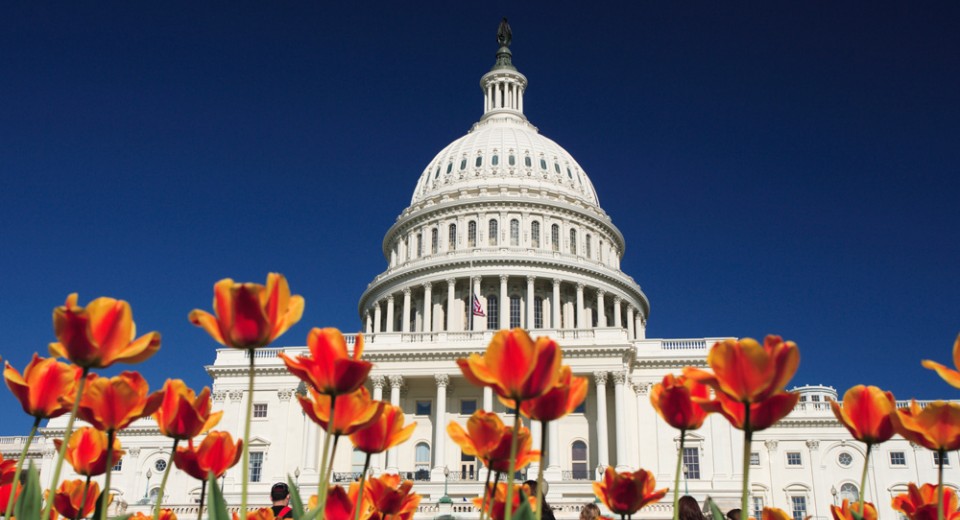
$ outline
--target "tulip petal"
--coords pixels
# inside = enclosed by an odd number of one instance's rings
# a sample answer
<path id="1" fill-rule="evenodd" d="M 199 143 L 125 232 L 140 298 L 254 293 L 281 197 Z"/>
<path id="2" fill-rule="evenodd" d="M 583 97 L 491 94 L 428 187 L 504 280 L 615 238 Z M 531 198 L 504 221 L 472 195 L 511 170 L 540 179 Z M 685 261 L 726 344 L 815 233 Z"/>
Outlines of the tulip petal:
<path id="1" fill-rule="evenodd" d="M 216 318 L 211 314 L 202 310 L 196 309 L 191 311 L 188 318 L 191 323 L 202 328 L 215 340 L 219 343 L 225 346 L 229 346 L 221 333 L 220 327 Z"/>

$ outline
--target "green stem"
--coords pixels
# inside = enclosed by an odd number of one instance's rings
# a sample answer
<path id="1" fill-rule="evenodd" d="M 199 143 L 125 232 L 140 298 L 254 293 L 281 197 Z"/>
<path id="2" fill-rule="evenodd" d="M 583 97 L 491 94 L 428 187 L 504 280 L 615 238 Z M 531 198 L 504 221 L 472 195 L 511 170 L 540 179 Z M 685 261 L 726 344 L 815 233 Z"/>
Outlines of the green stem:
<path id="1" fill-rule="evenodd" d="M 242 478 L 241 505 L 239 514 L 240 518 L 246 518 L 247 512 L 248 485 L 250 468 L 249 467 L 249 445 L 252 411 L 253 411 L 255 355 L 255 349 L 246 349 L 250 359 L 249 364 L 248 385 L 246 415 L 244 431 L 242 454 Z"/>
<path id="2" fill-rule="evenodd" d="M 359 487 L 358 497 L 354 509 L 355 509 L 354 520 L 359 520 L 360 516 L 360 511 L 362 507 L 363 501 L 364 487 L 366 475 L 368 470 L 371 458 L 371 454 L 367 452 L 363 472 L 361 476 Z"/>
<path id="3" fill-rule="evenodd" d="M 487 499 L 489 495 L 490 483 L 491 476 L 496 472 L 496 479 L 494 485 L 495 488 L 499 480 L 499 473 L 493 470 L 487 465 L 488 472 L 484 488 L 484 494 L 482 498 L 480 509 L 480 515 L 479 520 L 483 520 L 485 515 L 485 509 L 487 505 Z"/>
<path id="4" fill-rule="evenodd" d="M 203 482 L 204 485 L 201 488 L 201 493 L 197 520 L 202 520 L 202 514 L 204 506 L 205 495 L 206 489 L 206 482 Z"/>
<path id="5" fill-rule="evenodd" d="M 679 503 L 679 486 L 685 439 L 685 429 L 680 429 L 680 444 L 677 458 L 673 498 L 673 520 L 678 520 L 679 516 L 678 501 Z"/>
<path id="6" fill-rule="evenodd" d="M 47 491 L 48 496 L 52 497 L 55 492 L 55 488 L 59 480 L 64 459 L 68 443 L 76 418 L 83 390 L 90 368 L 85 367 L 77 384 L 77 389 L 73 404 L 72 409 L 66 428 L 62 444 L 58 454 L 53 475 L 50 486 Z M 46 503 L 40 518 L 48 518 L 53 503 L 52 498 Z"/>
<path id="7" fill-rule="evenodd" d="M 741 506 L 741 515 L 745 515 L 748 510 L 749 484 L 749 476 L 750 460 L 752 437 L 753 433 L 751 429 L 750 420 L 750 402 L 744 402 L 744 420 L 743 427 L 744 435 L 743 458 L 743 476 Z"/>
<path id="8" fill-rule="evenodd" d="M 319 470 L 318 485 L 318 508 L 320 512 L 324 511 L 328 486 L 329 481 L 329 477 L 326 473 L 328 464 L 328 458 L 330 458 L 331 438 L 332 436 L 328 430 L 325 434 L 323 451 Z M 330 395 L 329 397 L 331 401 L 330 408 L 330 412 L 328 420 L 328 428 L 334 424 L 334 416 L 336 396 Z"/>
<path id="9" fill-rule="evenodd" d="M 88 495 L 89 487 L 91 480 L 91 476 L 87 476 L 86 478 L 82 495 L 82 499 L 80 503 L 77 514 L 74 518 L 74 520 L 79 520 L 83 515 L 83 511 L 86 501 Z"/>
<path id="10" fill-rule="evenodd" d="M 547 451 L 547 434 L 549 422 L 541 422 L 541 451 L 540 462 L 538 467 L 537 486 L 536 509 L 536 520 L 542 520 L 542 512 L 541 512 L 543 500 L 543 483 L 544 463 L 546 459 L 545 455 Z"/>
<path id="11" fill-rule="evenodd" d="M 940 448 L 938 451 L 939 456 L 938 465 L 938 520 L 944 520 L 944 487 L 943 483 L 944 467 L 944 460 L 946 453 L 944 449 Z"/>
<path id="12" fill-rule="evenodd" d="M 161 508 L 166 484 L 173 465 L 173 458 L 177 448 L 180 439 L 174 439 L 172 450 L 167 462 L 162 479 L 158 494 L 158 498 L 155 510 L 154 518 L 159 520 L 160 516 Z M 109 481 L 109 472 L 108 474 L 108 483 Z"/>
<path id="13" fill-rule="evenodd" d="M 109 493 L 113 463 L 112 458 L 113 452 L 112 448 L 114 440 L 116 434 L 115 430 L 111 429 L 107 431 L 107 443 L 106 466 L 105 484 L 100 496 L 99 499 L 102 500 L 102 505 L 100 513 L 100 520 L 106 520 L 107 516 L 107 508 L 109 501 L 110 493 Z"/>
<path id="14" fill-rule="evenodd" d="M 16 486 L 19 481 L 23 465 L 30 446 L 42 419 L 41 417 L 36 417 L 33 425 L 20 456 L 17 465 L 14 476 L 11 496 L 14 496 Z M 11 518 L 11 514 L 13 509 L 14 499 L 9 499 L 4 516 L 4 518 Z"/>
<path id="15" fill-rule="evenodd" d="M 515 466 L 518 448 L 520 421 L 520 401 L 515 401 L 515 417 L 511 441 L 511 448 L 508 468 L 509 472 L 508 478 L 504 520 L 511 520 L 513 510 L 512 503 L 514 490 L 513 485 L 516 470 Z"/>
<path id="16" fill-rule="evenodd" d="M 866 482 L 868 471 L 869 460 L 872 447 L 872 443 L 866 443 L 866 447 L 865 460 L 860 483 L 860 495 L 859 510 L 862 516 L 864 511 L 866 488 Z"/>

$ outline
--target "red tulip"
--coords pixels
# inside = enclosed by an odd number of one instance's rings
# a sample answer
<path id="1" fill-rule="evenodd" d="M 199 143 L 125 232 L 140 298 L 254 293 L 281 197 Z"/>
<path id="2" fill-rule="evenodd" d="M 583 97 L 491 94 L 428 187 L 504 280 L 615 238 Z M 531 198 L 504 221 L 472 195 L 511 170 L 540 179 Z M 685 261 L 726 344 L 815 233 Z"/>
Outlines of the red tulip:
<path id="1" fill-rule="evenodd" d="M 613 467 L 607 467 L 602 481 L 593 483 L 594 494 L 615 514 L 624 515 L 632 515 L 646 505 L 657 502 L 665 496 L 667 489 L 655 490 L 656 482 L 652 472 L 642 469 L 632 472 L 617 473 Z"/>
<path id="2" fill-rule="evenodd" d="M 176 466 L 180 469 L 199 480 L 206 481 L 211 471 L 216 479 L 221 477 L 227 470 L 235 465 L 241 458 L 243 440 L 238 440 L 235 444 L 229 432 L 210 431 L 195 449 L 192 439 L 190 440 L 187 447 L 178 447 L 173 459 Z"/>
<path id="3" fill-rule="evenodd" d="M 466 432 L 456 421 L 448 424 L 447 431 L 452 440 L 458 444 L 465 455 L 474 455 L 489 468 L 499 472 L 510 473 L 509 460 L 513 431 L 513 427 L 506 427 L 496 414 L 479 410 L 468 419 Z M 520 469 L 535 461 L 540 460 L 540 452 L 532 449 L 532 440 L 529 429 L 521 426 L 519 430 L 518 445 L 516 459 L 513 471 Z"/>
<path id="4" fill-rule="evenodd" d="M 509 489 L 507 483 L 500 482 L 495 487 L 491 483 L 486 496 L 482 495 L 472 499 L 475 506 L 485 512 L 491 520 L 505 520 L 505 514 L 508 491 Z M 516 512 L 519 508 L 523 497 L 521 491 L 525 488 L 520 485 L 514 485 L 513 487 L 511 512 Z M 528 492 L 522 493 L 530 506 L 531 510 L 535 512 L 536 506 L 536 499 Z"/>
<path id="5" fill-rule="evenodd" d="M 588 389 L 588 382 L 586 378 L 572 375 L 572 369 L 564 364 L 561 368 L 556 384 L 539 397 L 524 401 L 520 405 L 520 412 L 529 418 L 543 422 L 547 422 L 559 419 L 574 411 L 585 400 Z"/>
<path id="6" fill-rule="evenodd" d="M 76 391 L 76 385 L 83 371 L 79 367 L 60 362 L 53 358 L 42 358 L 35 353 L 22 375 L 7 362 L 4 374 L 7 386 L 20 402 L 23 409 L 27 414 L 37 418 L 54 418 L 64 414 L 71 410 Z"/>
<path id="7" fill-rule="evenodd" d="M 384 403 L 371 400 L 369 393 L 364 387 L 360 387 L 356 392 L 337 396 L 332 424 L 330 420 L 330 414 L 331 396 L 319 393 L 312 388 L 308 389 L 311 397 L 296 396 L 308 416 L 330 434 L 337 435 L 350 435 L 371 425 L 377 420 L 382 412 Z"/>
<path id="8" fill-rule="evenodd" d="M 682 376 L 667 374 L 660 383 L 654 385 L 650 393 L 651 403 L 661 417 L 669 424 L 675 428 L 682 430 L 695 430 L 701 427 L 708 414 L 694 399 L 709 400 L 709 388 L 695 380 Z"/>
<path id="9" fill-rule="evenodd" d="M 922 409 L 914 399 L 908 409 L 899 408 L 893 416 L 895 428 L 899 434 L 905 438 L 931 450 L 953 451 L 960 448 L 960 404 L 951 402 L 937 401 L 928 404 Z"/>
<path id="10" fill-rule="evenodd" d="M 88 517 L 95 509 L 100 493 L 99 483 L 92 481 L 90 482 L 86 494 L 86 500 L 83 502 L 85 484 L 83 480 L 64 481 L 59 487 L 53 498 L 54 509 L 61 515 L 68 519 Z"/>
<path id="11" fill-rule="evenodd" d="M 416 512 L 422 497 L 412 491 L 413 482 L 409 480 L 401 480 L 400 476 L 395 474 L 384 474 L 379 477 L 367 479 L 366 484 L 370 499 L 376 509 L 383 515 L 397 515 Z"/>
<path id="12" fill-rule="evenodd" d="M 210 389 L 205 387 L 198 396 L 180 379 L 167 379 L 163 389 L 163 398 L 159 407 L 153 415 L 162 434 L 168 437 L 181 440 L 188 440 L 207 431 L 216 425 L 221 419 L 223 412 L 210 413 Z"/>
<path id="13" fill-rule="evenodd" d="M 366 427 L 350 435 L 350 439 L 356 448 L 367 454 L 381 453 L 408 440 L 415 429 L 416 423 L 412 423 L 404 427 L 405 418 L 401 408 L 384 403 L 383 410 L 378 419 Z"/>
<path id="14" fill-rule="evenodd" d="M 321 394 L 336 395 L 353 392 L 362 386 L 373 364 L 360 359 L 363 351 L 363 335 L 357 333 L 352 356 L 348 352 L 348 347 L 344 337 L 340 331 L 334 328 L 313 328 L 306 338 L 311 355 L 292 358 L 283 353 L 278 354 L 291 373 L 311 386 Z"/>
<path id="15" fill-rule="evenodd" d="M 896 403 L 892 393 L 883 391 L 877 387 L 871 386 L 858 385 L 851 388 L 844 394 L 842 408 L 835 400 L 830 400 L 830 405 L 835 416 L 848 430 L 855 439 L 870 444 L 882 443 L 890 439 L 894 433 L 894 416 L 896 412 Z"/>
<path id="16" fill-rule="evenodd" d="M 765 400 L 756 403 L 750 404 L 750 418 L 749 427 L 751 431 L 757 431 L 765 429 L 773 425 L 792 411 L 799 399 L 799 393 L 793 392 L 782 392 L 767 397 Z M 725 417 L 735 428 L 743 430 L 745 426 L 745 405 L 741 402 L 736 401 L 722 393 L 717 393 L 715 400 L 695 400 L 705 411 L 718 413 Z"/>
<path id="17" fill-rule="evenodd" d="M 860 515 L 860 506 L 859 502 L 849 503 L 849 499 L 843 499 L 841 507 L 833 505 L 829 506 L 834 520 L 877 520 L 878 516 L 877 510 L 873 504 L 868 502 L 864 502 L 864 513 Z M 859 519 L 853 515 L 855 511 L 860 517 Z"/>
<path id="18" fill-rule="evenodd" d="M 918 488 L 916 484 L 909 483 L 908 492 L 895 497 L 892 502 L 892 508 L 903 513 L 910 520 L 934 520 L 938 518 L 938 486 L 934 484 L 924 484 Z M 958 509 L 958 500 L 956 492 L 949 488 L 944 487 L 944 520 L 957 520 L 960 516 Z"/>
<path id="19" fill-rule="evenodd" d="M 108 434 L 90 427 L 82 427 L 73 432 L 68 441 L 65 457 L 77 474 L 88 476 L 95 476 L 105 474 L 107 467 L 107 456 L 110 455 L 111 465 L 115 465 L 125 452 L 121 448 L 120 440 L 115 437 L 113 441 L 112 452 L 107 449 Z M 59 450 L 63 441 L 59 439 L 54 439 L 55 447 Z"/>
<path id="20" fill-rule="evenodd" d="M 79 405 L 78 416 L 100 430 L 121 430 L 137 419 L 153 414 L 160 405 L 163 397 L 161 391 L 148 395 L 149 388 L 145 379 L 138 372 L 126 371 L 117 376 L 109 378 L 89 374 Z"/>
<path id="21" fill-rule="evenodd" d="M 539 337 L 535 343 L 523 329 L 517 328 L 512 330 L 503 330 L 496 332 L 484 355 L 473 354 L 468 358 L 457 359 L 457 363 L 466 379 L 476 386 L 493 388 L 501 398 L 510 401 L 523 401 L 540 396 L 555 385 L 560 372 L 562 354 L 558 345 L 547 337 Z"/>
<path id="22" fill-rule="evenodd" d="M 757 403 L 783 391 L 799 365 L 799 352 L 795 343 L 789 341 L 785 342 L 778 336 L 771 335 L 766 337 L 762 346 L 751 338 L 718 342 L 712 347 L 708 355 L 707 362 L 713 373 L 688 366 L 684 371 L 685 376 L 712 387 L 716 392 L 725 394 L 735 401 Z"/>

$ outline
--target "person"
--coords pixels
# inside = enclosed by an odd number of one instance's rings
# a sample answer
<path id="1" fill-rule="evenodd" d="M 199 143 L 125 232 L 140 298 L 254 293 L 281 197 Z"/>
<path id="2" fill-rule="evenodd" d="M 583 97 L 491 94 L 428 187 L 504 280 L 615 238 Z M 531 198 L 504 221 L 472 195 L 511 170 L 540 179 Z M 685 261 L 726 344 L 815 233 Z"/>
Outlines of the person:
<path id="1" fill-rule="evenodd" d="M 733 509 L 732 509 L 726 513 L 726 516 L 728 520 L 741 520 L 741 509 L 737 508 Z"/>
<path id="2" fill-rule="evenodd" d="M 289 505 L 290 499 L 290 493 L 288 485 L 282 482 L 278 482 L 272 486 L 270 494 L 273 505 L 272 510 L 276 519 L 294 519 L 292 509 Z"/>
<path id="3" fill-rule="evenodd" d="M 541 520 L 556 520 L 552 508 L 541 494 L 541 507 L 542 509 Z M 537 480 L 529 480 L 524 482 L 524 486 L 529 490 L 532 496 L 536 497 L 538 492 Z M 546 491 L 546 481 L 544 484 L 544 491 Z"/>
<path id="4" fill-rule="evenodd" d="M 706 520 L 702 512 L 699 504 L 696 499 L 688 495 L 680 497 L 678 507 L 680 520 Z"/>
<path id="5" fill-rule="evenodd" d="M 583 505 L 580 512 L 579 520 L 597 520 L 600 516 L 601 513 L 599 507 L 594 502 L 590 502 Z"/>

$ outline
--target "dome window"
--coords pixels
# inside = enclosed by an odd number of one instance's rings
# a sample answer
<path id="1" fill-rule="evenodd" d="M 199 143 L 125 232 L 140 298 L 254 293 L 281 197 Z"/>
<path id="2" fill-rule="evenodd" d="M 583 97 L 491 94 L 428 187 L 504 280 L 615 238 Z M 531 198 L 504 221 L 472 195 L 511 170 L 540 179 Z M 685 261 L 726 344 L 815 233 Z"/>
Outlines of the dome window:
<path id="1" fill-rule="evenodd" d="M 525 166 L 528 168 L 532 167 L 532 162 L 530 157 L 526 155 L 525 160 Z"/>
<path id="2" fill-rule="evenodd" d="M 490 219 L 488 226 L 488 241 L 489 245 L 494 246 L 498 245 L 498 234 L 499 236 L 498 227 L 498 221 L 495 219 Z"/>
<path id="3" fill-rule="evenodd" d="M 451 162 L 449 163 L 448 164 L 448 168 L 447 166 L 446 172 L 447 174 L 451 173 L 452 169 L 452 162 Z"/>
<path id="4" fill-rule="evenodd" d="M 477 225 L 476 221 L 471 220 L 468 224 L 468 247 L 476 247 L 477 231 Z"/>
<path id="5" fill-rule="evenodd" d="M 573 176 L 571 171 L 569 167 L 567 167 L 567 170 L 568 178 L 573 179 Z"/>
<path id="6" fill-rule="evenodd" d="M 463 158 L 460 164 L 460 169 L 461 171 L 465 170 L 467 162 L 466 158 Z"/>
<path id="7" fill-rule="evenodd" d="M 532 247 L 536 248 L 540 248 L 540 225 L 539 221 L 533 221 L 531 224 L 531 242 Z"/>
<path id="8" fill-rule="evenodd" d="M 545 160 L 545 159 L 540 158 L 540 168 L 545 171 L 547 170 L 547 164 Z"/>
<path id="9" fill-rule="evenodd" d="M 437 167 L 434 177 L 434 181 L 435 180 L 439 177 L 440 171 L 440 166 Z"/>
<path id="10" fill-rule="evenodd" d="M 475 167 L 481 167 L 482 165 L 482 156 L 478 156 L 476 159 L 475 163 Z"/>
<path id="11" fill-rule="evenodd" d="M 493 166 L 497 166 L 499 162 L 499 160 L 498 155 L 493 155 L 491 159 L 491 165 Z"/>
<path id="12" fill-rule="evenodd" d="M 555 168 L 555 172 L 558 174 L 562 173 L 561 172 L 560 167 L 558 163 L 556 163 L 554 164 Z"/>
<path id="13" fill-rule="evenodd" d="M 508 162 L 509 166 L 515 166 L 516 160 L 515 161 L 515 156 L 511 154 L 508 158 Z"/>

